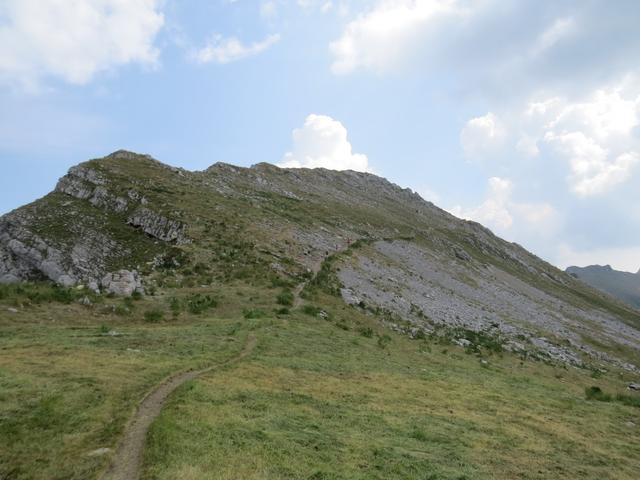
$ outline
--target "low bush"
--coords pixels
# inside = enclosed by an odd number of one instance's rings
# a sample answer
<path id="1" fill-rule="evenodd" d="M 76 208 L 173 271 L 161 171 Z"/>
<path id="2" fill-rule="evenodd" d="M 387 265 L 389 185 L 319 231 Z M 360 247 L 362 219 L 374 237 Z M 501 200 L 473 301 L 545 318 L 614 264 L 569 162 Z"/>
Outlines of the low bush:
<path id="1" fill-rule="evenodd" d="M 321 309 L 315 306 L 311 305 L 304 305 L 302 308 L 302 312 L 307 315 L 312 316 L 316 316 L 320 313 Z"/>
<path id="2" fill-rule="evenodd" d="M 277 296 L 276 301 L 279 305 L 288 306 L 292 306 L 294 301 L 294 297 L 293 293 L 287 290 L 285 290 Z"/>
<path id="3" fill-rule="evenodd" d="M 585 395 L 586 399 L 591 400 L 595 400 L 599 401 L 610 402 L 612 399 L 611 395 L 607 394 L 601 390 L 601 388 L 596 386 L 592 386 L 585 389 Z"/>
<path id="4" fill-rule="evenodd" d="M 377 344 L 381 349 L 385 349 L 392 340 L 390 336 L 385 334 L 386 335 L 379 336 L 378 339 Z"/>
<path id="5" fill-rule="evenodd" d="M 358 330 L 361 335 L 367 338 L 372 338 L 374 334 L 374 330 L 369 327 L 360 327 L 359 330 Z"/>
<path id="6" fill-rule="evenodd" d="M 145 321 L 152 323 L 156 323 L 162 321 L 164 317 L 164 313 L 162 310 L 156 309 L 155 309 L 144 312 L 144 317 Z"/>
<path id="7" fill-rule="evenodd" d="M 249 310 L 244 310 L 243 314 L 245 319 L 255 319 L 262 318 L 266 316 L 266 312 L 260 309 L 247 309 Z"/>
<path id="8" fill-rule="evenodd" d="M 185 301 L 187 310 L 191 313 L 196 315 L 201 314 L 205 312 L 211 308 L 215 308 L 217 305 L 217 300 L 208 295 L 195 294 L 188 297 Z"/>

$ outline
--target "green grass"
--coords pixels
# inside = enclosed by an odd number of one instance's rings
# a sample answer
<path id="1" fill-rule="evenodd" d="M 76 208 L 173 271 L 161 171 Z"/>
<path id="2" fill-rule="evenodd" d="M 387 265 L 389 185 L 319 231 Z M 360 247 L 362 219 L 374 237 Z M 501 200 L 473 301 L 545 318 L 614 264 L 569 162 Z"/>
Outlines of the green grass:
<path id="1" fill-rule="evenodd" d="M 137 302 L 134 310 L 127 316 L 117 316 L 118 299 L 101 298 L 89 307 L 77 303 L 55 302 L 27 303 L 22 293 L 9 292 L 11 297 L 0 301 L 0 479 L 94 479 L 107 460 L 104 456 L 87 456 L 92 451 L 104 447 L 113 448 L 127 419 L 146 391 L 166 376 L 177 371 L 211 364 L 228 358 L 241 349 L 244 341 L 244 332 L 236 327 L 236 320 L 186 315 L 174 322 L 148 315 L 163 304 L 159 300 L 147 299 Z M 45 284 L 24 287 L 27 293 L 49 291 Z M 16 313 L 9 312 L 6 305 L 20 304 Z"/>
<path id="2" fill-rule="evenodd" d="M 188 299 L 213 297 L 211 291 L 200 289 L 161 292 L 155 297 L 127 301 L 131 314 L 119 317 L 111 307 L 126 304 L 120 299 L 96 298 L 91 306 L 62 302 L 22 303 L 17 313 L 9 313 L 4 305 L 14 304 L 16 292 L 10 291 L 0 302 L 0 479 L 96 478 L 109 456 L 88 456 L 94 450 L 115 445 L 129 415 L 146 391 L 168 374 L 221 361 L 239 351 L 249 331 L 258 337 L 258 347 L 247 360 L 184 385 L 174 395 L 149 434 L 143 479 L 345 479 L 634 478 L 640 465 L 640 439 L 626 423 L 640 414 L 632 396 L 622 391 L 627 378 L 611 371 L 598 379 L 601 389 L 611 394 L 612 402 L 599 402 L 585 398 L 585 389 L 592 385 L 591 372 L 523 361 L 512 355 L 491 356 L 487 364 L 456 346 L 443 347 L 431 339 L 411 340 L 382 329 L 373 315 L 345 306 L 334 296 L 316 293 L 312 304 L 278 318 L 269 313 L 281 308 L 271 287 L 238 282 L 215 288 L 216 306 L 196 314 L 185 308 Z M 145 312 L 171 312 L 178 304 L 179 316 L 167 315 L 147 323 Z M 328 313 L 328 320 L 317 315 L 321 309 Z"/>
<path id="3" fill-rule="evenodd" d="M 322 304 L 331 306 L 333 323 L 294 313 L 286 321 L 269 318 L 255 319 L 259 345 L 252 358 L 229 370 L 210 375 L 185 385 L 176 393 L 151 431 L 145 462 L 144 479 L 284 479 L 294 478 L 361 479 L 634 478 L 640 465 L 640 438 L 629 435 L 628 418 L 639 415 L 635 407 L 614 403 L 590 402 L 582 393 L 591 380 L 589 372 L 522 361 L 508 353 L 484 363 L 455 346 L 444 349 L 426 340 L 413 340 L 380 331 L 368 318 L 325 297 Z M 602 380 L 610 389 L 620 389 L 624 383 L 614 377 Z M 341 322 L 350 325 L 349 329 L 338 328 Z"/>

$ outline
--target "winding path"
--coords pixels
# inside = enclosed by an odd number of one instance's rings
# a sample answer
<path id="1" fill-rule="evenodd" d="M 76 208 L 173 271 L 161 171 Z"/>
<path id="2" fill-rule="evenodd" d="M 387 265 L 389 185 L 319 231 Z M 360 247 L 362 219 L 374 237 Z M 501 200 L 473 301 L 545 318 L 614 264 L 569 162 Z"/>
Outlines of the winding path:
<path id="1" fill-rule="evenodd" d="M 154 388 L 142 401 L 127 425 L 121 441 L 109 467 L 99 479 L 103 480 L 135 480 L 139 478 L 147 432 L 154 420 L 158 417 L 170 394 L 183 384 L 203 374 L 241 360 L 249 355 L 258 343 L 254 334 L 249 334 L 243 350 L 235 356 L 225 361 L 200 370 L 189 371 L 175 374 L 167 378 Z"/>

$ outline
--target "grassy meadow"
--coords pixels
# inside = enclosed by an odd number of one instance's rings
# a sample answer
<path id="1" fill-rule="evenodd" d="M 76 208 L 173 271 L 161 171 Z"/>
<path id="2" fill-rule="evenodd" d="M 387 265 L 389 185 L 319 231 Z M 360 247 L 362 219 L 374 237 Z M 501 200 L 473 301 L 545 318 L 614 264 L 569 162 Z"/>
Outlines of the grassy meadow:
<path id="1" fill-rule="evenodd" d="M 596 376 L 592 371 L 522 360 L 514 355 L 481 350 L 477 352 L 427 339 L 413 340 L 382 329 L 374 315 L 343 304 L 338 298 L 315 291 L 308 295 L 307 307 L 289 311 L 290 296 L 280 286 L 236 282 L 217 289 L 181 289 L 132 300 L 92 296 L 89 305 L 80 305 L 84 292 L 53 292 L 49 286 L 32 286 L 0 293 L 0 479 L 95 479 L 108 464 L 110 453 L 97 454 L 101 448 L 114 448 L 127 420 L 147 390 L 171 373 L 223 361 L 240 351 L 249 332 L 259 339 L 253 354 L 241 362 L 207 374 L 178 388 L 149 432 L 142 479 L 547 479 L 556 478 L 635 479 L 640 468 L 640 408 L 615 399 L 631 378 L 614 370 Z M 584 390 L 597 385 L 610 398 L 587 397 Z"/>

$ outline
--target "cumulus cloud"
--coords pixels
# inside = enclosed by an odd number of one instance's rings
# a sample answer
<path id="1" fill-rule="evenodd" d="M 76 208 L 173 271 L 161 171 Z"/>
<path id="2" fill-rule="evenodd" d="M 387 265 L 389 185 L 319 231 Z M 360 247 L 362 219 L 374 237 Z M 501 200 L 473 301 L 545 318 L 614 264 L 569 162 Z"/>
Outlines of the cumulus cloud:
<path id="1" fill-rule="evenodd" d="M 513 200 L 513 182 L 509 179 L 497 177 L 491 177 L 488 182 L 488 190 L 486 198 L 480 205 L 470 208 L 464 208 L 457 206 L 451 209 L 450 213 L 460 218 L 473 220 L 495 229 L 500 233 L 512 238 L 515 234 L 514 229 L 530 232 L 544 236 L 552 234 L 558 226 L 558 215 L 555 209 L 548 203 L 524 203 Z"/>
<path id="2" fill-rule="evenodd" d="M 495 152 L 502 144 L 506 135 L 506 130 L 495 114 L 490 112 L 483 116 L 470 119 L 461 132 L 460 139 L 463 149 L 466 155 L 471 158 L 478 157 L 483 157 Z"/>
<path id="3" fill-rule="evenodd" d="M 0 7 L 0 79 L 35 89 L 43 77 L 53 76 L 74 84 L 86 84 L 99 72 L 130 63 L 153 65 L 157 62 L 159 51 L 154 45 L 154 38 L 165 22 L 157 0 L 78 0 L 71 2 L 56 0 L 5 0 Z"/>
<path id="4" fill-rule="evenodd" d="M 469 120 L 461 132 L 460 138 L 465 155 L 475 157 L 495 153 L 508 137 L 517 138 L 513 147 L 522 157 L 531 158 L 539 156 L 543 148 L 546 155 L 566 164 L 568 170 L 567 179 L 570 191 L 581 197 L 600 195 L 610 191 L 631 178 L 640 159 L 640 139 L 636 133 L 640 123 L 640 77 L 631 74 L 621 81 L 605 86 L 576 99 L 561 96 L 543 97 L 527 103 L 526 107 L 507 107 L 501 114 L 508 118 L 508 122 L 502 122 L 492 113 Z"/>
<path id="5" fill-rule="evenodd" d="M 582 132 L 573 132 L 562 134 L 556 134 L 552 132 L 548 132 L 543 139 L 555 147 L 569 161 L 571 173 L 569 178 L 572 190 L 580 196 L 589 196 L 603 193 L 628 179 L 631 175 L 631 170 L 638 163 L 639 157 L 635 152 L 628 152 L 611 159 L 608 151 Z"/>
<path id="6" fill-rule="evenodd" d="M 252 56 L 257 55 L 266 50 L 278 42 L 281 37 L 277 34 L 267 36 L 264 40 L 246 45 L 235 37 L 226 38 L 221 35 L 215 35 L 209 43 L 202 48 L 195 51 L 192 56 L 197 63 L 208 63 L 213 62 L 223 64 L 234 62 Z"/>
<path id="7" fill-rule="evenodd" d="M 473 220 L 483 224 L 505 230 L 511 228 L 513 224 L 513 218 L 509 210 L 508 206 L 512 191 L 513 186 L 510 180 L 497 177 L 493 177 L 489 179 L 489 189 L 487 197 L 483 203 L 476 207 L 465 209 L 459 206 L 454 207 L 450 212 L 454 215 L 464 219 Z"/>
<path id="8" fill-rule="evenodd" d="M 529 117 L 537 117 L 537 122 L 529 123 L 530 134 L 538 137 L 538 141 L 546 143 L 559 157 L 567 162 L 569 169 L 568 181 L 571 189 L 575 194 L 584 197 L 603 194 L 631 178 L 635 167 L 640 159 L 640 143 L 634 134 L 634 130 L 640 123 L 640 83 L 637 76 L 629 76 L 622 81 L 601 88 L 577 101 L 571 101 L 565 98 L 556 97 L 532 103 L 526 110 Z"/>
<path id="9" fill-rule="evenodd" d="M 429 28 L 437 25 L 443 17 L 463 15 L 464 10 L 457 6 L 457 2 L 450 0 L 387 0 L 381 2 L 371 11 L 358 17 L 347 25 L 341 37 L 330 44 L 330 50 L 334 58 L 331 68 L 335 74 L 346 74 L 360 68 L 385 71 L 404 59 L 412 42 Z"/>
<path id="10" fill-rule="evenodd" d="M 285 168 L 325 168 L 335 170 L 345 170 L 370 171 L 367 156 L 363 154 L 353 153 L 351 144 L 348 140 L 347 130 L 342 123 L 328 116 L 311 114 L 306 119 L 303 127 L 294 129 L 292 135 L 293 143 L 291 151 L 285 154 L 279 166 Z"/>

